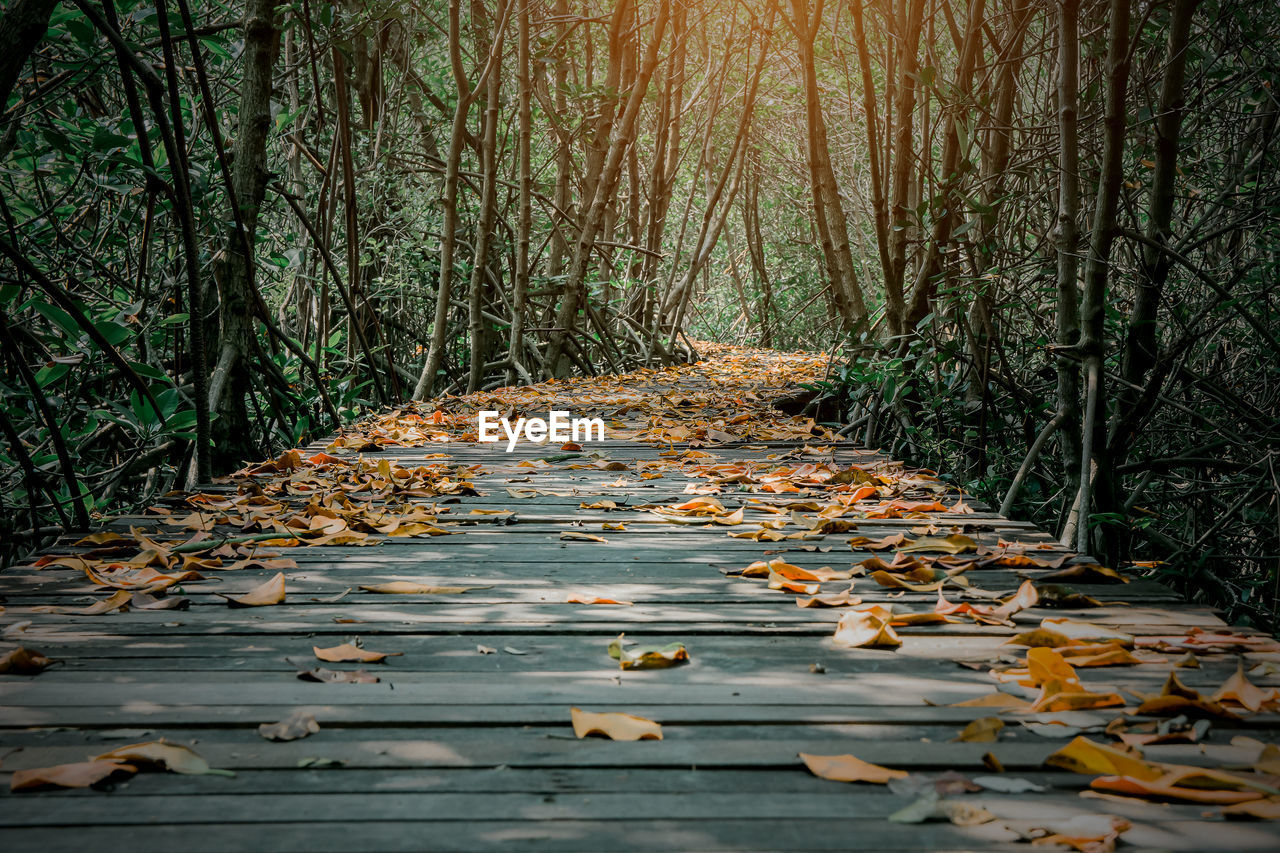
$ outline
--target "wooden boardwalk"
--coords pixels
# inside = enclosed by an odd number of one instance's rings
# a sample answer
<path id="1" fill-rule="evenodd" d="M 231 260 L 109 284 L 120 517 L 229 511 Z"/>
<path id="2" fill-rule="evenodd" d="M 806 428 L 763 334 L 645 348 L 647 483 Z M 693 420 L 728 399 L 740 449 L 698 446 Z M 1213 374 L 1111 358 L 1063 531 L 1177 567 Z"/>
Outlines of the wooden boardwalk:
<path id="1" fill-rule="evenodd" d="M 795 595 L 731 573 L 778 555 L 797 567 L 847 569 L 877 553 L 847 544 L 852 535 L 877 539 L 930 525 L 995 547 L 998 541 L 1028 545 L 1037 559 L 1058 557 L 1047 535 L 966 500 L 973 514 L 930 511 L 877 519 L 884 495 L 859 501 L 844 531 L 766 542 L 730 536 L 782 518 L 784 535 L 804 530 L 803 521 L 763 509 L 826 495 L 799 467 L 901 472 L 881 457 L 782 415 L 767 419 L 765 403 L 824 367 L 812 357 L 722 353 L 697 366 L 624 379 L 570 382 L 493 397 L 497 404 L 605 415 L 611 438 L 578 451 L 522 443 L 515 451 L 458 439 L 475 413 L 458 400 L 442 407 L 454 417 L 398 439 L 453 437 L 396 447 L 389 420 L 331 454 L 451 472 L 439 495 L 413 498 L 449 536 L 370 536 L 360 545 L 265 548 L 297 563 L 284 570 L 288 600 L 273 606 L 231 609 L 217 593 L 243 593 L 277 574 L 273 565 L 217 570 L 169 590 L 191 600 L 189 610 L 137 610 L 86 616 L 60 612 L 105 598 L 75 563 L 12 568 L 0 574 L 4 652 L 19 643 L 61 661 L 37 676 L 0 675 L 0 769 L 11 771 L 77 762 L 120 746 L 159 738 L 185 745 L 233 776 L 141 772 L 107 792 L 90 789 L 0 793 L 0 850 L 224 851 L 769 849 L 778 850 L 1031 850 L 1020 835 L 1082 815 L 1110 814 L 1132 822 L 1122 841 L 1139 849 L 1280 850 L 1276 822 L 1223 822 L 1215 805 L 1166 803 L 1087 792 L 1091 777 L 1044 766 L 1044 759 L 1078 733 L 1045 718 L 1007 713 L 997 742 L 954 742 L 964 725 L 1001 709 L 948 706 L 994 693 L 991 669 L 1020 660 L 1026 650 L 1003 643 L 1049 617 L 1068 616 L 1144 638 L 1223 627 L 1218 617 L 1151 582 L 1070 584 L 1103 604 L 1088 610 L 1030 608 L 1014 615 L 1015 626 L 964 622 L 899 626 L 899 648 L 842 648 L 831 636 L 843 609 L 801 609 Z M 953 796 L 998 817 L 976 825 L 890 823 L 886 818 L 916 798 L 903 787 L 829 781 L 809 774 L 797 754 L 844 755 L 920 775 L 992 776 L 993 756 L 1007 775 L 1045 788 L 1017 794 L 988 789 Z M 1236 734 L 1275 743 L 1278 718 L 1267 711 L 1214 723 L 1205 743 L 1149 746 L 1147 759 L 1215 767 L 1251 764 L 1258 753 Z M 662 723 L 664 740 L 628 742 L 574 737 L 569 708 L 633 713 Z M 1142 665 L 1081 670 L 1090 690 L 1158 693 L 1179 653 L 1149 650 Z M 267 487 L 258 504 L 301 508 L 316 491 L 305 468 L 222 483 L 207 493 L 226 497 Z M 358 637 L 366 649 L 403 654 L 363 666 L 377 683 L 312 683 L 296 677 L 306 669 L 356 670 L 357 664 L 319 662 L 311 651 Z M 690 662 L 667 669 L 622 671 L 606 648 L 619 632 L 646 645 L 684 642 Z M 727 511 L 746 506 L 742 524 L 689 523 L 642 508 L 679 505 L 712 488 Z M 127 536 L 132 526 L 163 542 L 187 541 L 194 531 L 173 524 L 192 508 L 177 496 L 167 525 L 157 516 L 114 519 L 107 528 Z M 993 565 L 965 572 L 973 588 L 1007 593 L 1052 569 Z M 853 589 L 863 600 L 932 612 L 938 593 L 893 589 L 860 576 Z M 1208 695 L 1237 669 L 1237 654 L 1201 654 L 1201 667 L 1177 670 L 1183 683 Z M 321 729 L 303 740 L 268 742 L 256 729 L 300 709 L 313 714 Z M 359 587 L 399 581 L 470 589 L 463 593 L 379 594 Z M 1053 716 L 1107 742 L 1098 729 L 1122 709 Z M 407 512 L 398 500 L 351 490 L 352 506 Z M 620 606 L 567 603 L 572 592 L 630 601 Z M 765 474 L 781 470 L 797 492 L 770 492 Z M 933 501 L 938 495 L 908 485 L 894 497 Z M 212 527 L 217 537 L 243 532 L 243 525 Z M 823 583 L 824 594 L 848 589 L 848 580 Z M 68 540 L 50 553 L 86 554 Z M 1247 669 L 1276 654 L 1247 654 Z"/>

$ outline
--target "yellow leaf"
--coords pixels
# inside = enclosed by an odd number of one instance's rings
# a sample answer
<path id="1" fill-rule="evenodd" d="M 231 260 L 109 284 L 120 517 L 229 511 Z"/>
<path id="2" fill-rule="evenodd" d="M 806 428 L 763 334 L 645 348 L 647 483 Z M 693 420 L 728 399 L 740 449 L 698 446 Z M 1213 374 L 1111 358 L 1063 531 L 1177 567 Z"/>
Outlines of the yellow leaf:
<path id="1" fill-rule="evenodd" d="M 971 721 L 953 740 L 960 742 L 994 742 L 998 740 L 999 733 L 1004 727 L 1005 723 L 995 716 L 987 716 Z"/>
<path id="2" fill-rule="evenodd" d="M 663 740 L 661 725 L 651 720 L 630 714 L 614 712 L 589 712 L 575 707 L 570 710 L 575 735 L 580 739 L 592 734 L 598 734 L 617 741 Z"/>
<path id="3" fill-rule="evenodd" d="M 1143 760 L 1139 751 L 1129 753 L 1091 741 L 1082 736 L 1077 736 L 1068 744 L 1045 759 L 1045 764 L 1076 773 L 1095 775 L 1123 775 L 1147 781 L 1154 781 L 1164 775 L 1164 769 L 1158 764 Z"/>
<path id="4" fill-rule="evenodd" d="M 110 760 L 134 763 L 153 764 L 175 773 L 187 775 L 201 775 L 213 772 L 207 762 L 190 748 L 184 745 L 161 740 L 123 746 L 97 756 L 93 760 Z M 215 771 L 227 775 L 228 771 Z"/>
<path id="5" fill-rule="evenodd" d="M 908 777 L 908 772 L 888 768 L 863 761 L 850 754 L 828 756 L 799 753 L 799 756 L 811 773 L 821 778 L 841 782 L 864 782 L 878 784 L 887 784 L 890 780 Z"/>

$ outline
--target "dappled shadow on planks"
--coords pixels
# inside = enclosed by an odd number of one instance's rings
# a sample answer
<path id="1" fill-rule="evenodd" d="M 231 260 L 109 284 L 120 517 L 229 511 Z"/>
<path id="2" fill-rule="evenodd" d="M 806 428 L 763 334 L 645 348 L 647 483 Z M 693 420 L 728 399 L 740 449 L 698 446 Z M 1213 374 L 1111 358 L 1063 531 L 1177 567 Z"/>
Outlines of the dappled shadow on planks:
<path id="1" fill-rule="evenodd" d="M 960 534 L 992 554 L 1004 543 L 1051 564 L 1086 564 L 1028 524 L 1009 521 L 917 472 L 841 440 L 810 419 L 770 410 L 769 403 L 826 368 L 823 357 L 713 348 L 702 364 L 623 377 L 574 380 L 403 409 L 356 424 L 336 442 L 324 442 L 135 517 L 112 518 L 103 528 L 121 538 L 108 556 L 66 541 L 50 552 L 73 560 L 15 567 L 1 575 L 5 650 L 21 643 L 60 661 L 37 676 L 0 675 L 0 749 L 6 771 L 76 762 L 126 743 L 160 739 L 186 744 L 235 777 L 141 773 L 113 789 L 6 793 L 0 831 L 6 849 L 174 850 L 531 849 L 847 849 L 855 837 L 859 847 L 908 850 L 1030 848 L 1018 833 L 1104 812 L 1131 821 L 1124 842 L 1150 848 L 1274 850 L 1280 839 L 1272 823 L 1223 823 L 1212 806 L 1081 796 L 1091 779 L 1043 764 L 1075 731 L 1009 713 L 997 742 L 954 742 L 964 725 L 996 709 L 948 706 L 994 693 L 993 674 L 1025 656 L 1007 640 L 1051 617 L 1084 620 L 1145 642 L 1224 627 L 1216 616 L 1139 577 L 1126 584 L 1070 583 L 1098 605 L 1085 610 L 1032 607 L 997 625 L 970 620 L 897 626 L 898 648 L 848 648 L 832 637 L 845 608 L 801 609 L 794 594 L 734 573 L 776 557 L 807 573 L 894 555 L 847 542 Z M 920 777 L 992 775 L 992 763 L 1044 790 L 1014 794 L 988 789 L 957 796 L 997 817 L 973 826 L 888 821 L 915 797 L 880 785 L 837 783 L 809 775 L 800 753 L 849 754 Z M 143 549 L 138 533 L 164 548 L 198 540 L 151 565 L 172 572 L 188 557 L 210 560 L 167 593 L 189 599 L 189 610 L 130 609 L 92 616 L 68 612 L 105 599 L 99 580 L 124 577 Z M 551 406 L 606 419 L 610 440 L 574 448 L 523 443 L 513 452 L 474 441 L 477 410 L 542 416 Z M 1274 742 L 1280 722 L 1269 710 L 1215 723 L 1206 744 L 1159 744 L 1145 750 L 1150 760 L 1205 766 L 1248 765 L 1257 753 L 1233 734 Z M 1055 569 L 993 562 L 968 566 L 944 591 L 949 601 L 981 604 Z M 570 725 L 570 706 L 636 714 L 663 723 L 662 741 L 576 740 Z M 323 664 L 339 672 L 362 668 L 380 679 L 368 684 L 306 683 L 295 673 L 321 665 L 311 651 L 358 638 L 373 650 L 404 653 L 381 664 Z M 1138 665 L 1082 670 L 1090 691 L 1156 694 L 1179 653 L 1152 649 Z M 668 670 L 622 671 L 605 648 L 621 632 L 647 646 L 684 642 L 691 661 Z M 883 586 L 864 575 L 852 581 L 862 602 L 932 612 L 938 594 Z M 1209 695 L 1237 668 L 1236 654 L 1201 654 L 1199 668 L 1178 670 L 1182 684 Z M 313 714 L 322 729 L 304 740 L 268 742 L 255 729 L 297 709 Z M 287 600 L 268 607 L 230 609 L 218 593 L 244 593 L 279 572 L 285 573 Z M 360 588 L 399 582 L 466 590 L 384 595 Z M 843 494 L 845 530 L 822 533 L 816 522 Z M 855 468 L 879 479 L 860 497 L 861 474 L 837 488 L 824 481 Z M 571 605 L 570 593 L 610 597 L 629 605 Z M 704 515 L 672 509 L 702 498 L 719 502 Z M 439 534 L 397 535 L 426 515 Z M 943 509 L 902 510 L 891 503 L 936 500 Z M 411 487 L 395 487 L 396 471 L 420 469 Z M 848 579 L 818 582 L 821 595 L 848 589 Z M 1244 655 L 1250 668 L 1275 655 L 1261 650 Z M 345 530 L 349 544 L 311 544 Z M 240 550 L 213 566 L 214 546 Z M 1108 721 L 1126 709 L 1088 711 Z"/>

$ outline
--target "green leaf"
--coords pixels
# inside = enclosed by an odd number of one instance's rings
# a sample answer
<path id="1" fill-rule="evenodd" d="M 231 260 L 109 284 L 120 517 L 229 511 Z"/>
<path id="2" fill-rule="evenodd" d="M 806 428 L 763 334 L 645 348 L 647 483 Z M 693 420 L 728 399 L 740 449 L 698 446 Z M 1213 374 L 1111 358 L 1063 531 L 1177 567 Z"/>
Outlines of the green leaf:
<path id="1" fill-rule="evenodd" d="M 102 321 L 94 323 L 95 327 L 112 346 L 118 345 L 132 336 L 132 330 L 120 324 L 110 321 Z"/>
<path id="2" fill-rule="evenodd" d="M 80 328 L 70 314 L 61 308 L 39 300 L 32 300 L 27 304 L 60 329 L 72 340 L 78 340 L 81 334 Z"/>

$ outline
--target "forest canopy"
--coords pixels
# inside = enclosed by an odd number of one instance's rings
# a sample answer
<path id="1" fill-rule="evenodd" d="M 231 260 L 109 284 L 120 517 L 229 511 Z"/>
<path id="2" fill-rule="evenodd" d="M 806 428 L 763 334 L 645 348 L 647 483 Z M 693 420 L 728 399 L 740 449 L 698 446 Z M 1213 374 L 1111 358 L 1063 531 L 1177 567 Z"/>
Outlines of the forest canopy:
<path id="1" fill-rule="evenodd" d="M 1280 578 L 1280 350 L 1276 278 L 1280 177 L 1275 146 L 1280 24 L 1271 0 L 615 0 L 375 0 L 369 1 L 9 0 L 0 16 L 0 393 L 0 540 L 7 560 L 56 535 L 321 436 L 380 407 L 556 377 L 632 370 L 696 358 L 699 339 L 830 352 L 829 374 L 795 404 L 858 441 L 949 472 L 958 486 L 1109 561 L 1134 561 L 1241 618 L 1270 619 Z"/>

